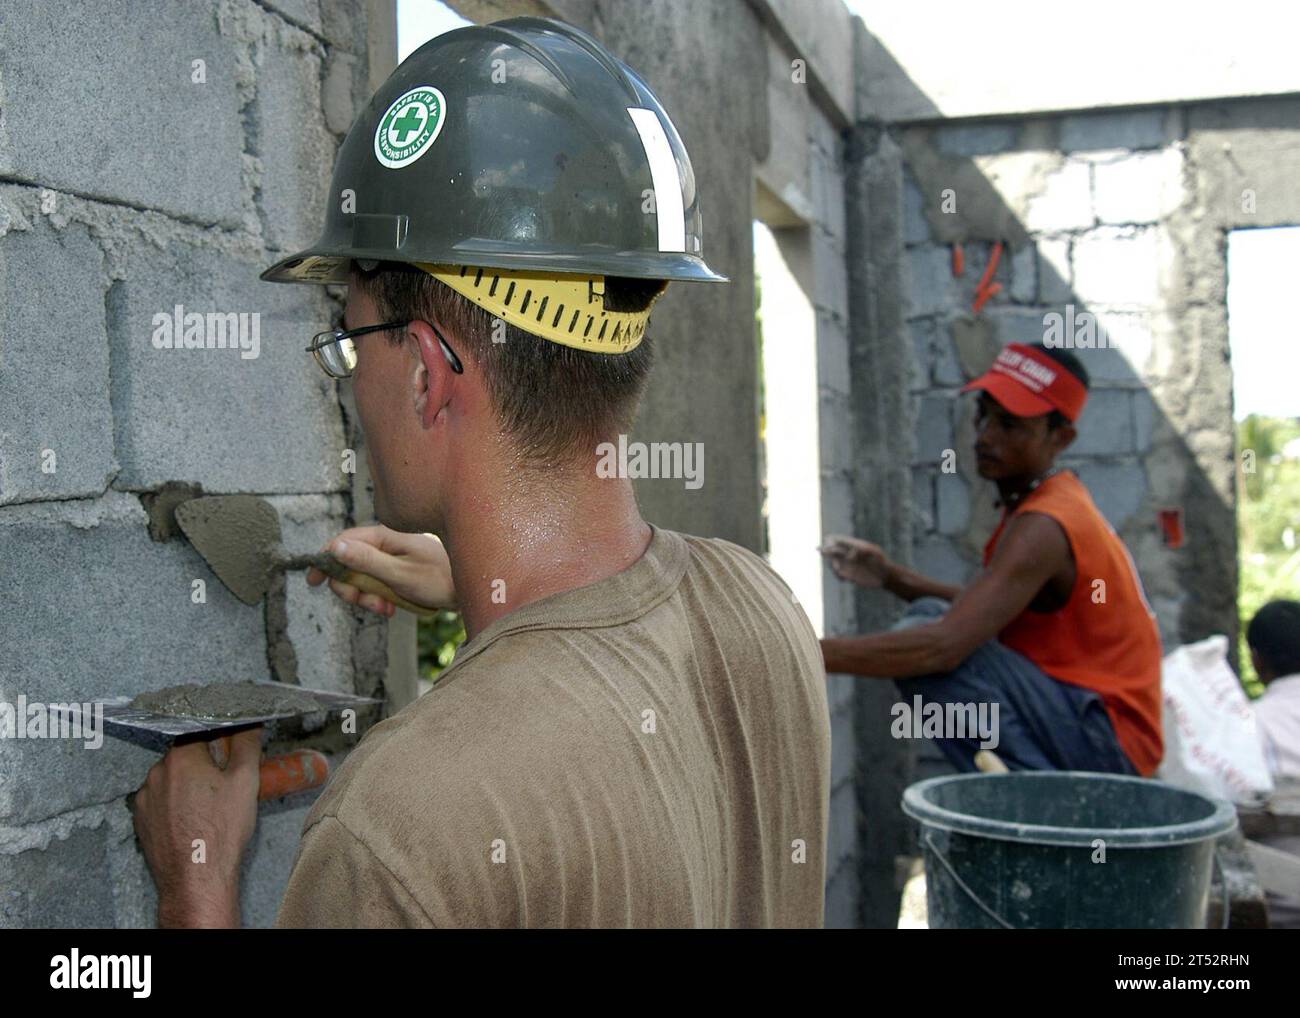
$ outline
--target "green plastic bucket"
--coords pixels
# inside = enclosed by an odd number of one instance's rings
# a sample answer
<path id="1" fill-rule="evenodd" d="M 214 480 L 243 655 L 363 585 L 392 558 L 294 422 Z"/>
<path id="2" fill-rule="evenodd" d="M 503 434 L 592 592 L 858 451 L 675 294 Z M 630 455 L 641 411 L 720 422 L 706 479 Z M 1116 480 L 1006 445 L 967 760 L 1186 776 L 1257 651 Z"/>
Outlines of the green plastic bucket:
<path id="1" fill-rule="evenodd" d="M 965 774 L 934 778 L 911 785 L 903 795 L 903 811 L 920 822 L 930 928 L 1196 928 L 1203 927 L 1216 838 L 1237 826 L 1233 806 L 1150 779 L 1096 773 L 1023 771 L 999 774 Z"/>

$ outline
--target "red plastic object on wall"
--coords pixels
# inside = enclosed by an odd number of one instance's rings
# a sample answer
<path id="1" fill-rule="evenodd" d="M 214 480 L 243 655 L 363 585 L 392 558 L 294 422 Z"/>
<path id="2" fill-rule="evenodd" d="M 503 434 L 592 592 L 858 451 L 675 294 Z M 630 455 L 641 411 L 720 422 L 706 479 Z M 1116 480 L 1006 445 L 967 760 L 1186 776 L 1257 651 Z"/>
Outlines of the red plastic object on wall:
<path id="1" fill-rule="evenodd" d="M 1182 508 L 1161 508 L 1158 513 L 1164 544 L 1171 549 L 1181 548 L 1185 542 L 1183 512 Z"/>

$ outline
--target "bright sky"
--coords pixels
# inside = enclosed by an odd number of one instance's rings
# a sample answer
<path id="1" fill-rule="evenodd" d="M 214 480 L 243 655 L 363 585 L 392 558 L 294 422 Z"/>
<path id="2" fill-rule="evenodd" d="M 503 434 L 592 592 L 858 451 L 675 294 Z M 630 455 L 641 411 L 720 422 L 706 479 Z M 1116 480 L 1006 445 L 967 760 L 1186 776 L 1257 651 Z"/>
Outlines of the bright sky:
<path id="1" fill-rule="evenodd" d="M 1001 0 L 962 3 L 957 0 L 845 0 L 849 10 L 858 15 L 907 75 L 910 85 L 946 116 L 965 116 L 1034 109 L 1086 108 L 1095 105 L 1157 103 L 1203 96 L 1275 94 L 1295 91 L 1300 79 L 1294 48 L 1300 29 L 1300 5 L 1293 0 L 1161 0 L 1090 0 L 1086 3 Z"/>
<path id="2" fill-rule="evenodd" d="M 399 62 L 406 59 L 408 55 L 429 39 L 450 30 L 472 24 L 437 0 L 398 0 L 397 10 Z"/>

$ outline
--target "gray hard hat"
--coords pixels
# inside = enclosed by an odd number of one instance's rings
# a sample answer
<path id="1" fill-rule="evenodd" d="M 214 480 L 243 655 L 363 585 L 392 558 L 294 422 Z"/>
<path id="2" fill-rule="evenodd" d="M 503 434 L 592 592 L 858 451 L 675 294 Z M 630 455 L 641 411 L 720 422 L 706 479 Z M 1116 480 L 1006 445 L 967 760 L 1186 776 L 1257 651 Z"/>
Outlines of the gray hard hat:
<path id="1" fill-rule="evenodd" d="M 555 19 L 523 17 L 452 31 L 430 40 L 399 65 L 356 119 L 341 146 L 334 171 L 324 232 L 317 243 L 274 264 L 260 278 L 275 282 L 346 283 L 350 261 L 388 261 L 669 280 L 727 281 L 703 261 L 699 201 L 689 156 L 668 115 L 644 81 L 591 36 Z"/>

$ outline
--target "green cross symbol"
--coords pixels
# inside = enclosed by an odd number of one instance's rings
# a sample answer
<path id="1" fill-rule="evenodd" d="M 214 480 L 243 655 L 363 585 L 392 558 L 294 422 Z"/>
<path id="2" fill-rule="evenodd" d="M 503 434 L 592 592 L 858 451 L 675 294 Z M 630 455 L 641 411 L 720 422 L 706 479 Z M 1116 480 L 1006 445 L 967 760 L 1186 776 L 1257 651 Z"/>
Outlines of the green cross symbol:
<path id="1" fill-rule="evenodd" d="M 405 144 L 409 135 L 418 132 L 422 126 L 425 118 L 418 112 L 416 104 L 412 104 L 406 108 L 401 117 L 393 121 L 391 126 L 394 131 L 399 132 L 397 143 L 400 145 Z"/>

